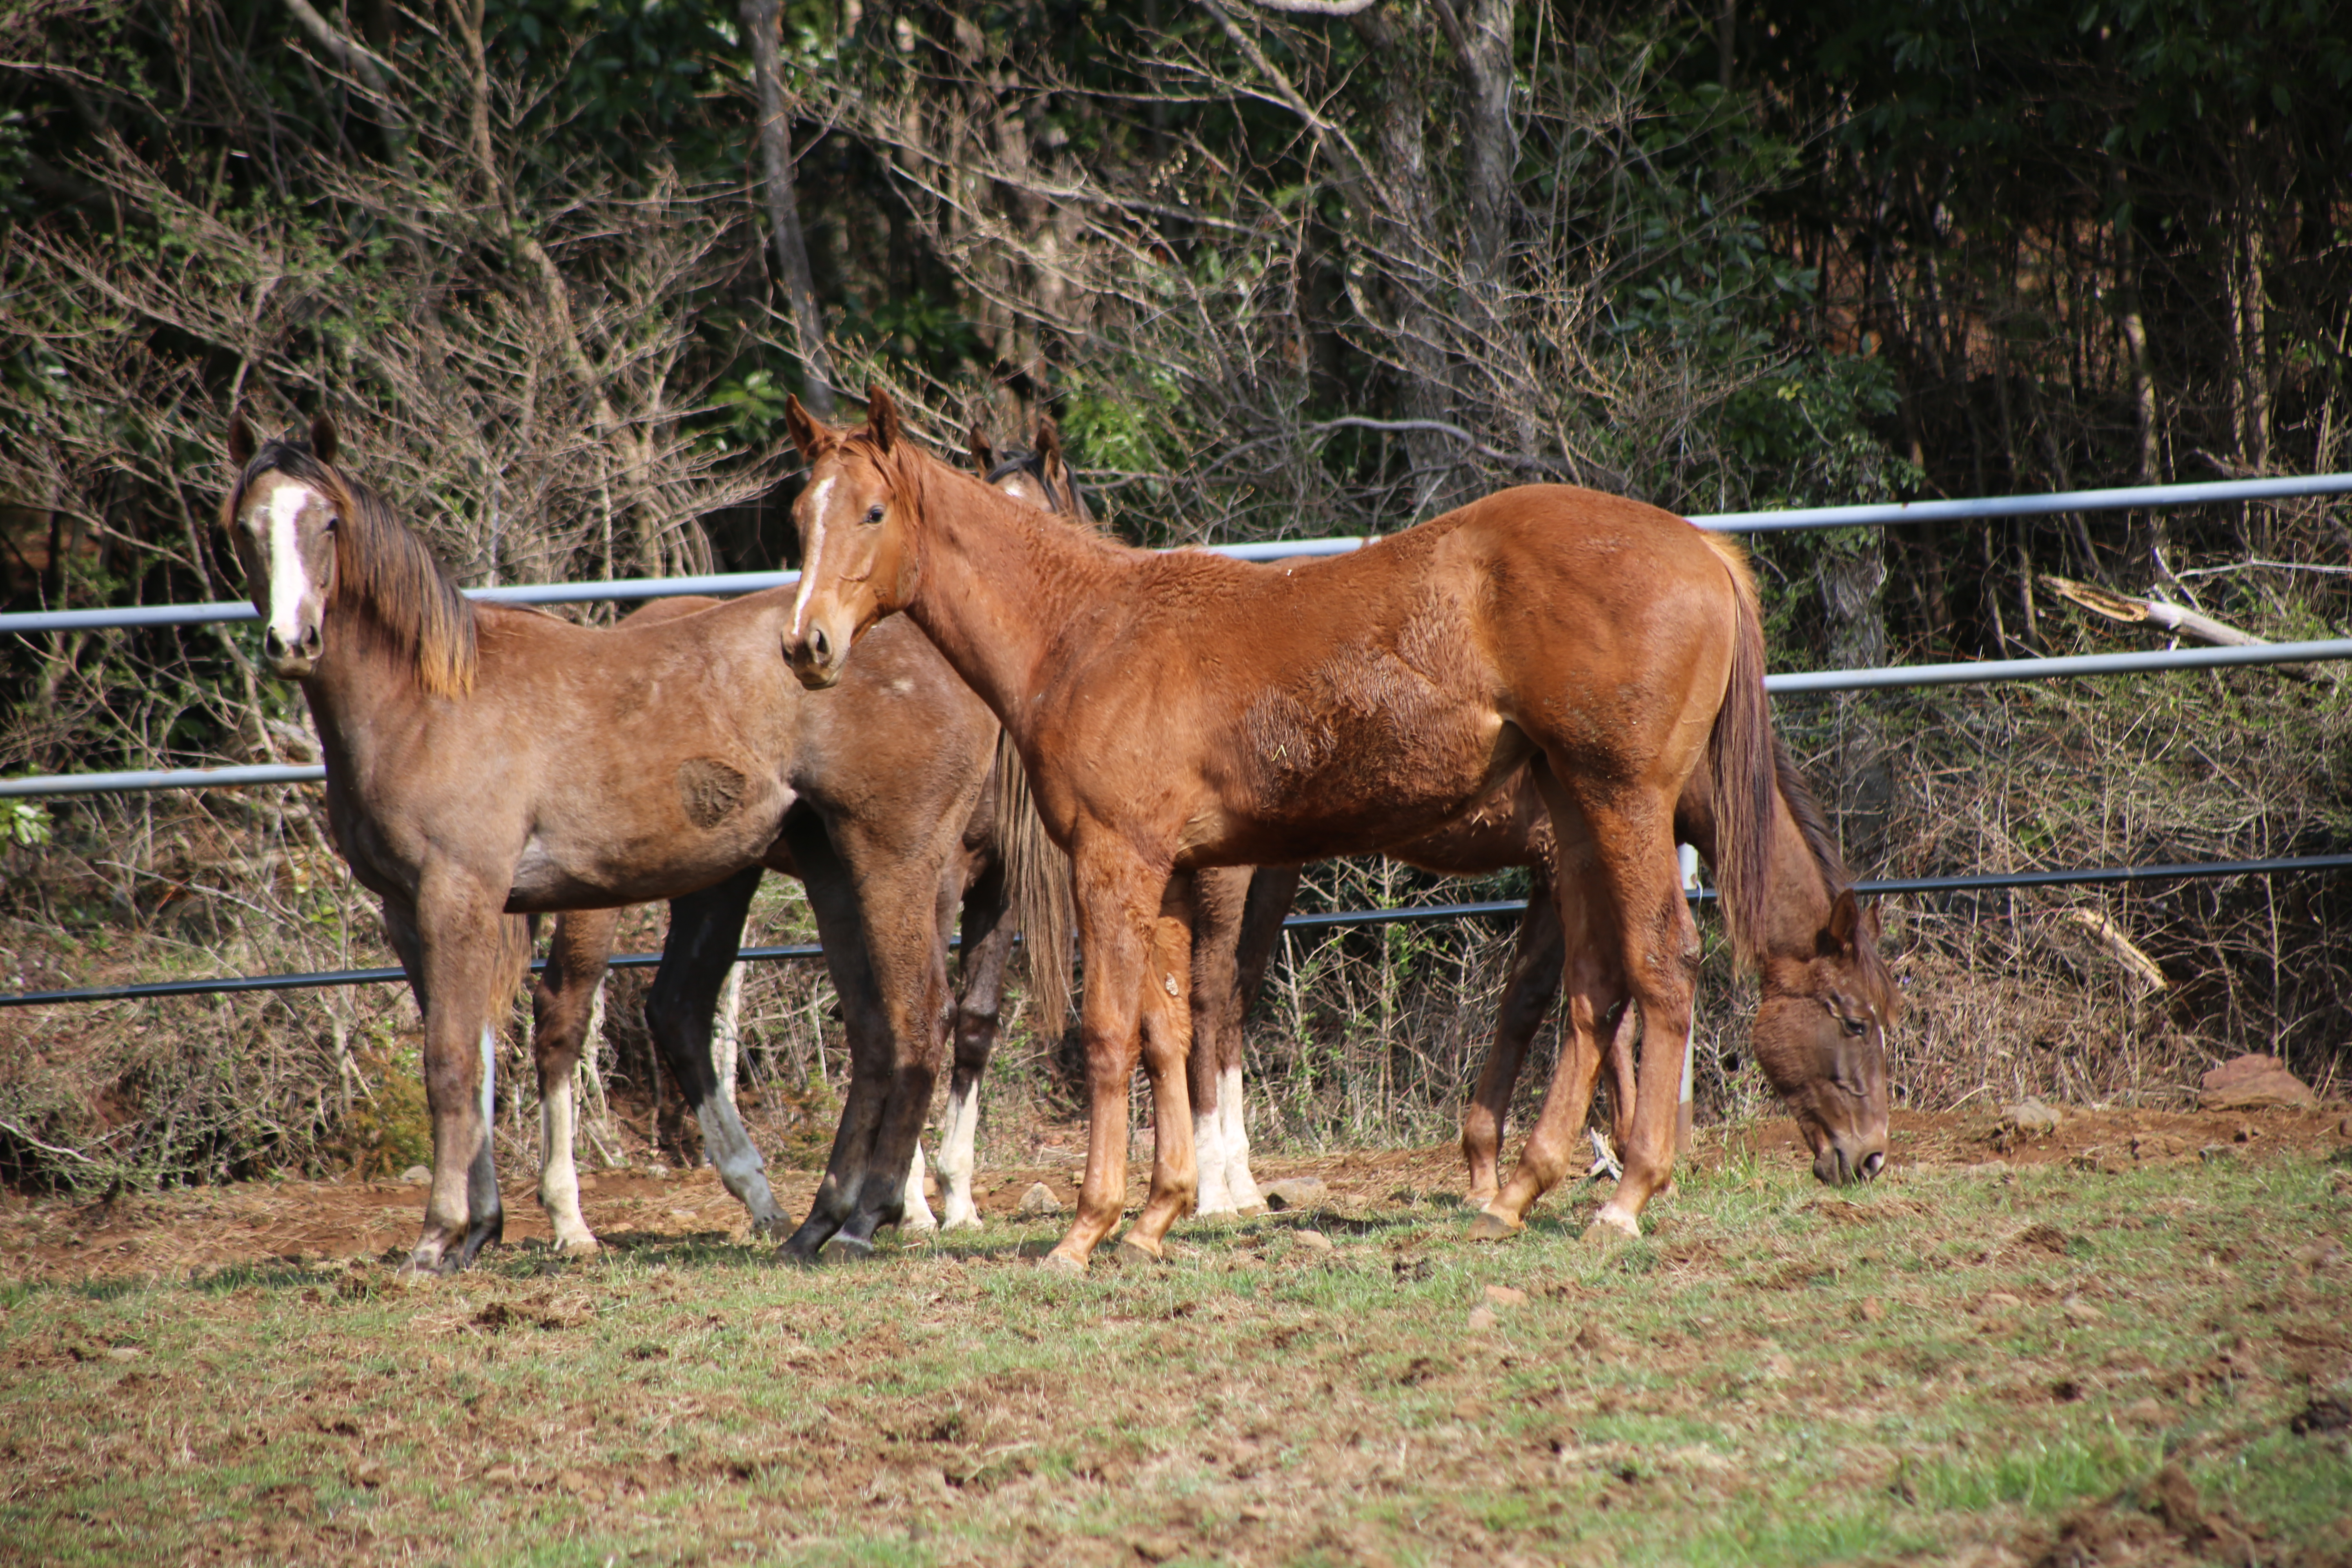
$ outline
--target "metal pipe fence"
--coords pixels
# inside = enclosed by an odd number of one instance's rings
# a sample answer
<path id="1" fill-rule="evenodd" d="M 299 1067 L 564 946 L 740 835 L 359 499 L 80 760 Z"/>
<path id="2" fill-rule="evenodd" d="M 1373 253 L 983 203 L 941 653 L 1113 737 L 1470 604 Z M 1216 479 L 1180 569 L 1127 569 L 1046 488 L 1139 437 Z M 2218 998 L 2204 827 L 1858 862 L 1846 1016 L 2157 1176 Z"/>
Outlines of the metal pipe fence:
<path id="1" fill-rule="evenodd" d="M 1854 884 L 1854 891 L 1864 896 L 1995 890 L 2032 887 L 2119 883 L 2352 869 L 2352 853 L 2253 860 L 2078 868 L 1955 877 L 1866 880 Z M 395 967 L 270 975 L 220 977 L 0 995 L 0 1008 L 349 986 L 404 981 L 405 972 Z M 1371 927 L 1413 921 L 1519 915 L 1527 904 L 1520 900 L 1289 915 L 1285 929 L 1308 931 Z M 739 949 L 737 963 L 822 956 L 822 948 L 814 943 Z M 612 956 L 608 968 L 657 966 L 661 953 L 645 952 Z M 1718 895 L 1704 887 L 1688 893 L 1692 903 L 1712 901 Z M 531 973 L 544 972 L 548 960 L 537 959 L 530 966 Z"/>
<path id="2" fill-rule="evenodd" d="M 2053 492 L 2045 494 L 1696 515 L 1690 521 L 1715 531 L 1761 532 L 1976 520 L 2080 511 L 2247 503 L 2352 493 L 2352 474 Z M 1784 673 L 1766 677 L 1766 690 L 1778 696 L 2352 659 L 2352 638 L 2280 644 Z M 326 776 L 323 765 L 257 765 L 0 778 L 0 798 L 318 783 Z M 2352 855 L 2285 859 L 1890 880 L 1860 884 L 1858 890 L 1876 894 L 2270 873 L 2352 867 Z M 469 598 L 498 603 L 549 604 L 748 593 L 797 583 L 800 574 L 787 571 L 467 589 Z M 180 982 L 0 996 L 0 1007 L 381 983 L 404 977 L 397 968 Z M 248 602 L 0 614 L 0 635 L 245 622 L 260 618 Z M 1291 917 L 1286 925 L 1303 929 L 1515 913 L 1524 905 L 1508 901 Z M 1371 542 L 1368 536 L 1206 546 L 1235 559 L 1262 560 L 1346 553 Z M 744 949 L 743 961 L 814 955 L 815 947 Z M 658 953 L 614 957 L 616 968 L 657 964 Z"/>
<path id="3" fill-rule="evenodd" d="M 1884 667 L 1866 669 L 1834 669 L 1768 675 L 1763 682 L 1769 694 L 1795 696 L 1849 690 L 1999 682 L 2079 676 L 2127 675 L 2171 670 L 2325 662 L 2352 658 L 2352 638 L 2116 654 Z M 261 784 L 295 784 L 322 782 L 326 769 L 319 764 L 257 764 L 219 768 L 36 775 L 0 779 L 0 798 L 62 795 Z"/>
<path id="4" fill-rule="evenodd" d="M 1688 521 L 1706 531 L 1749 533 L 1977 520 L 2081 511 L 2152 509 L 2252 502 L 2352 493 L 2352 473 L 2200 483 L 2099 489 L 2022 496 L 1942 500 L 1693 515 Z M 734 595 L 793 584 L 799 579 L 796 570 L 467 589 L 467 596 L 484 602 L 532 604 L 624 601 L 695 595 Z M 247 601 L 31 612 L 0 615 L 0 634 L 25 635 L 80 630 L 170 626 L 257 620 L 260 614 Z M 1360 548 L 1376 535 L 1202 546 L 1236 559 L 1263 560 L 1344 553 Z"/>

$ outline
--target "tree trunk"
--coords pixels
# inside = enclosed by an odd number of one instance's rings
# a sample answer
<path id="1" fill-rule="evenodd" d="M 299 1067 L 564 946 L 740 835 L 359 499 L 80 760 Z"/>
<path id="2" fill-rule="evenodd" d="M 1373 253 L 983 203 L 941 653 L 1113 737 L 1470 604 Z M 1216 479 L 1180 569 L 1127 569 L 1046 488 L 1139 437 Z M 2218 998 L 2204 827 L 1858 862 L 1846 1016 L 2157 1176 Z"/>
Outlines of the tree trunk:
<path id="1" fill-rule="evenodd" d="M 812 413 L 828 421 L 835 417 L 834 376 L 793 187 L 788 118 L 782 89 L 780 61 L 781 0 L 743 0 L 740 12 L 751 43 L 760 118 L 758 133 L 771 246 L 778 280 L 785 293 L 797 342 L 796 349 L 806 374 L 803 397 Z"/>
<path id="2" fill-rule="evenodd" d="M 1436 233 L 1423 119 L 1423 100 L 1413 63 L 1386 19 L 1376 11 L 1364 11 L 1349 18 L 1357 34 L 1381 61 L 1382 95 L 1378 136 L 1381 188 L 1366 189 L 1364 197 L 1373 213 L 1374 251 L 1385 261 L 1391 310 L 1389 331 L 1402 383 L 1401 414 L 1411 421 L 1451 421 L 1451 401 L 1441 323 L 1425 288 L 1405 272 L 1426 272 L 1418 264 Z M 1440 509 L 1454 488 L 1460 454 L 1456 444 L 1436 431 L 1418 430 L 1404 435 L 1416 518 Z"/>

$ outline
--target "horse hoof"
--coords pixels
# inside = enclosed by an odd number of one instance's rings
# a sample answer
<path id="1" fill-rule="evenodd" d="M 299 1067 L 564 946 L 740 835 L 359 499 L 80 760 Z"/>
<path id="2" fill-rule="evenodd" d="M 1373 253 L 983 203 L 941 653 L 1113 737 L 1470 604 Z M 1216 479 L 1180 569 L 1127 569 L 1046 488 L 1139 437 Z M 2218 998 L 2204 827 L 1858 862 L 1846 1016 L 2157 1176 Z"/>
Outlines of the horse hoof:
<path id="1" fill-rule="evenodd" d="M 1481 1191 L 1474 1188 L 1465 1194 L 1463 1199 L 1464 1205 L 1477 1211 L 1483 1211 L 1494 1204 L 1499 1196 L 1499 1188 Z"/>
<path id="2" fill-rule="evenodd" d="M 1473 1241 L 1491 1241 L 1507 1239 L 1523 1229 L 1523 1224 L 1507 1219 L 1491 1212 L 1481 1212 L 1473 1221 L 1467 1232 L 1467 1238 Z"/>
<path id="3" fill-rule="evenodd" d="M 594 1256 L 602 1250 L 601 1244 L 592 1235 L 583 1234 L 576 1237 L 558 1239 L 553 1249 L 559 1256 L 568 1258 L 583 1258 Z"/>
<path id="4" fill-rule="evenodd" d="M 751 1223 L 750 1235 L 758 1239 L 773 1239 L 787 1235 L 792 1227 L 788 1215 L 780 1213 L 770 1216 L 755 1218 Z"/>
<path id="5" fill-rule="evenodd" d="M 942 1223 L 941 1228 L 942 1232 L 971 1231 L 979 1231 L 984 1228 L 983 1221 L 976 1213 L 950 1218 Z"/>
<path id="6" fill-rule="evenodd" d="M 1058 1252 L 1048 1254 L 1038 1261 L 1038 1267 L 1041 1271 L 1070 1278 L 1084 1278 L 1087 1270 L 1087 1261 Z"/>
<path id="7" fill-rule="evenodd" d="M 844 1232 L 832 1237 L 817 1252 L 818 1258 L 837 1261 L 860 1260 L 871 1258 L 875 1251 L 874 1244 L 868 1239 L 858 1237 Z"/>
<path id="8" fill-rule="evenodd" d="M 1262 1202 L 1255 1202 L 1238 1205 L 1234 1212 L 1241 1217 L 1252 1217 L 1265 1215 L 1269 1212 L 1266 1205 Z"/>
<path id="9" fill-rule="evenodd" d="M 1161 1251 L 1130 1237 L 1122 1239 L 1113 1251 L 1112 1260 L 1121 1268 L 1141 1268 L 1156 1266 L 1165 1261 Z"/>
<path id="10" fill-rule="evenodd" d="M 1587 1243 L 1605 1245 L 1640 1237 L 1638 1221 L 1613 1215 L 1603 1209 L 1582 1233 L 1582 1239 Z"/>

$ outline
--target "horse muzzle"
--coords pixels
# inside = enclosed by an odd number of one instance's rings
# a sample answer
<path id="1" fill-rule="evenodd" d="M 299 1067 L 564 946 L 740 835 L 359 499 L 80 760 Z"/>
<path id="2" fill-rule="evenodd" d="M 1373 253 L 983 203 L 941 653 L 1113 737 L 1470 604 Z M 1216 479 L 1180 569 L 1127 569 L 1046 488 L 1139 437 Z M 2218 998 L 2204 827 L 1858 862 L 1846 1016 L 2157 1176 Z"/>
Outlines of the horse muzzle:
<path id="1" fill-rule="evenodd" d="M 318 626 L 302 626 L 290 639 L 273 626 L 265 630 L 263 640 L 265 657 L 273 676 L 282 680 L 298 680 L 311 675 L 320 651 L 321 640 Z"/>
<path id="2" fill-rule="evenodd" d="M 822 689 L 833 687 L 841 679 L 848 651 L 847 640 L 836 637 L 821 626 L 814 626 L 801 638 L 785 642 L 785 658 L 804 689 Z"/>
<path id="3" fill-rule="evenodd" d="M 1811 1164 L 1815 1176 L 1826 1185 L 1851 1185 L 1875 1179 L 1885 1168 L 1886 1161 L 1884 1135 L 1870 1141 L 1835 1133 L 1823 1142 Z"/>

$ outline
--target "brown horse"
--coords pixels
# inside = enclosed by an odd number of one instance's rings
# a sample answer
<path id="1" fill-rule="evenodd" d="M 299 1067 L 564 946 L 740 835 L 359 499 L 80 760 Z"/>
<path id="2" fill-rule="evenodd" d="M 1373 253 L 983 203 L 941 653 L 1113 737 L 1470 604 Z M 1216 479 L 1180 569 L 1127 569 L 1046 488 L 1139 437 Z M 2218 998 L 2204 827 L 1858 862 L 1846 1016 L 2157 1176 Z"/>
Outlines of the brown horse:
<path id="1" fill-rule="evenodd" d="M 701 929 L 734 931 L 763 865 L 804 879 L 853 1037 L 853 1091 L 814 1211 L 791 1245 L 809 1252 L 843 1228 L 855 1247 L 897 1215 L 903 1188 L 863 1174 L 908 1169 L 949 1014 L 940 937 L 946 872 L 990 779 L 998 726 L 919 634 L 886 640 L 840 696 L 810 702 L 779 657 L 800 597 L 790 588 L 604 630 L 530 611 L 470 602 L 383 501 L 337 468 L 332 425 L 259 447 L 239 416 L 228 435 L 238 479 L 220 512 L 265 617 L 264 651 L 278 676 L 301 681 L 325 748 L 330 825 L 357 879 L 382 898 L 386 926 L 425 1015 L 425 1073 L 435 1136 L 435 1178 L 412 1268 L 461 1266 L 503 1228 L 488 1134 L 494 1024 L 529 955 L 529 914 L 686 897 L 727 906 Z M 766 1230 L 783 1225 L 751 1143 L 715 1084 L 684 1075 L 721 1176 Z M 678 1010 L 709 1018 L 709 1000 L 686 994 Z M 546 1088 L 568 1107 L 568 1070 Z"/>
<path id="2" fill-rule="evenodd" d="M 1139 1047 L 1154 1089 L 1157 1135 L 1150 1195 L 1126 1244 L 1149 1257 L 1193 1199 L 1197 1177 L 1184 1087 L 1194 870 L 1388 850 L 1448 823 L 1529 762 L 1564 848 L 1557 897 L 1567 952 L 1568 1039 L 1551 1090 L 1513 1176 L 1481 1224 L 1506 1232 L 1562 1173 L 1601 1060 L 1599 1026 L 1625 1000 L 1639 1005 L 1647 1037 L 1624 1175 L 1598 1223 L 1626 1229 L 1671 1172 L 1676 1076 L 1690 1026 L 1696 937 L 1676 876 L 1675 816 L 1703 765 L 1708 834 L 1735 946 L 1761 963 L 1765 997 L 1755 1031 L 1759 1059 L 1839 1171 L 1874 1172 L 1885 1158 L 1884 1024 L 1893 999 L 1852 891 L 1833 884 L 1778 786 L 1755 587 L 1736 548 L 1644 504 L 1556 485 L 1504 491 L 1341 557 L 1286 566 L 1129 550 L 1059 526 L 929 457 L 901 437 L 894 406 L 877 390 L 864 431 L 835 431 L 790 402 L 786 420 L 812 470 L 794 510 L 805 562 L 786 647 L 803 683 L 819 689 L 842 679 L 852 644 L 887 616 L 904 610 L 998 715 L 1020 749 L 1048 829 L 1073 855 L 1087 983 L 1082 1026 L 1090 1082 L 1090 1143 L 1076 1218 L 1051 1260 L 1075 1269 L 1118 1221 L 1124 1199 L 1128 1088 Z M 1809 877 L 1772 879 L 1782 856 L 1811 867 Z M 1770 904 L 1775 884 L 1810 894 Z"/>
<path id="3" fill-rule="evenodd" d="M 1007 915 L 1017 907 L 1029 928 L 1034 1008 L 1042 1030 L 1056 1032 L 1068 1005 L 1068 865 L 1043 835 L 1015 754 L 999 730 L 995 768 L 943 872 L 942 910 L 961 900 L 962 944 L 951 1037 L 954 1060 L 937 1163 L 948 1229 L 979 1226 L 972 1196 L 979 1086 L 998 1038 L 1003 979 L 1018 924 Z M 572 1135 L 571 1085 L 618 924 L 618 910 L 583 910 L 557 917 L 548 966 L 534 988 L 534 1050 L 542 1088 L 542 1201 L 556 1226 L 559 1248 L 593 1250 L 594 1242 L 579 1213 Z M 717 1087 L 709 1053 L 718 994 L 740 943 L 744 901 L 698 895 L 674 901 L 664 958 L 646 1003 L 648 1027 L 689 1100 L 698 1104 Z M 971 440 L 976 469 L 1008 495 L 1091 526 L 1094 520 L 1063 459 L 1057 428 L 1042 420 L 1034 448 L 1003 453 L 976 427 Z M 919 1235 L 940 1227 L 924 1196 L 921 1147 L 917 1143 L 904 1182 L 902 1231 Z M 681 597 L 651 603 L 624 620 L 626 626 L 709 607 L 713 599 Z M 853 1069 L 851 1095 L 865 1092 L 876 1080 Z M 855 1247 L 859 1237 L 833 1236 L 835 1247 Z M 876 1169 L 865 1175 L 887 1183 L 890 1176 Z M 871 1034 L 853 1027 L 853 1043 Z"/>
<path id="4" fill-rule="evenodd" d="M 1463 817 L 1390 854 L 1420 868 L 1447 875 L 1484 875 L 1522 865 L 1533 874 L 1486 1059 L 1464 1116 L 1462 1143 L 1468 1171 L 1467 1199 L 1475 1207 L 1491 1205 L 1500 1193 L 1499 1152 L 1510 1099 L 1534 1037 L 1559 994 L 1566 954 L 1554 886 L 1559 850 L 1532 772 L 1522 772 Z M 1255 994 L 1298 880 L 1297 868 L 1264 868 L 1247 884 L 1248 907 L 1210 935 L 1210 873 L 1201 873 L 1202 934 L 1194 946 L 1194 1046 L 1192 1072 L 1196 1145 L 1201 1148 L 1202 1213 L 1213 1212 L 1217 1139 L 1231 1157 L 1227 1179 L 1234 1194 L 1255 1193 L 1246 1169 L 1247 1141 L 1234 1139 L 1239 1126 L 1243 1015 Z M 1817 804 L 1783 749 L 1775 753 L 1779 787 L 1820 868 L 1837 889 L 1851 883 Z M 1630 1142 L 1636 1085 L 1633 1045 L 1638 1021 L 1629 1008 L 1608 1033 L 1612 1131 L 1619 1147 Z M 1859 1166 L 1841 1165 L 1835 1140 L 1817 1138 L 1816 1174 L 1826 1183 L 1868 1178 L 1879 1168 L 1866 1153 Z M 1685 839 L 1708 837 L 1702 772 L 1676 809 L 1677 836 Z M 1776 879 L 1806 870 L 1801 860 L 1775 859 L 1770 903 L 1807 898 L 1803 888 L 1781 888 Z M 1773 963 L 1801 964 L 1815 955 L 1806 947 L 1768 953 Z M 1866 1048 L 1844 1069 L 1857 1082 L 1872 1068 Z M 1882 986 L 1879 1002 L 1891 1020 L 1900 994 Z M 1780 941 L 1801 939 L 1801 921 L 1773 928 Z M 1823 1115 L 1799 1107 L 1798 1115 L 1820 1127 Z M 1570 857 L 1590 855 L 1578 844 Z"/>

